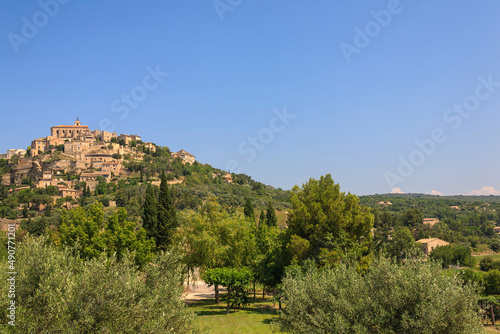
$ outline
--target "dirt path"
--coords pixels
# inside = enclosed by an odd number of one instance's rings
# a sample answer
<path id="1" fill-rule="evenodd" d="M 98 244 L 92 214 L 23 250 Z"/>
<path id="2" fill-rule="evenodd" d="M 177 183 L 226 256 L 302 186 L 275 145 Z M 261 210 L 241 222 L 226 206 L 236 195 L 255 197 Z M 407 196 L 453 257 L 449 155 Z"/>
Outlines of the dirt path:
<path id="1" fill-rule="evenodd" d="M 185 282 L 185 291 L 183 295 L 183 299 L 187 301 L 194 300 L 206 299 L 215 298 L 215 291 L 213 286 L 210 287 L 202 281 L 196 281 L 197 282 L 191 283 L 188 287 Z M 224 288 L 218 288 L 221 293 L 227 290 Z"/>

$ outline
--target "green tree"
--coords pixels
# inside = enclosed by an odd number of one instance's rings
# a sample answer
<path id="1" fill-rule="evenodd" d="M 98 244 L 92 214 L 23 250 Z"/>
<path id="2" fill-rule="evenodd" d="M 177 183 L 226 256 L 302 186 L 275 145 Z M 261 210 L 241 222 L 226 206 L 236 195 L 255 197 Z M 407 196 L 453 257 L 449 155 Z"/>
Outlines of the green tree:
<path id="1" fill-rule="evenodd" d="M 31 238 L 17 245 L 16 269 L 20 272 L 16 277 L 16 312 L 15 333 L 189 333 L 196 332 L 193 323 L 194 316 L 181 298 L 184 278 L 178 254 L 172 253 L 162 253 L 148 263 L 139 272 L 133 258 L 126 253 L 119 262 L 114 255 L 108 256 L 103 255 L 91 260 L 83 260 L 67 249 L 60 249 L 49 243 L 47 237 Z M 10 300 L 6 291 L 0 295 L 0 332 L 9 333 L 12 326 L 8 326 L 7 309 Z M 8 271 L 7 262 L 2 260 L 0 268 L 4 273 Z"/>
<path id="2" fill-rule="evenodd" d="M 154 239 L 148 239 L 145 231 L 142 227 L 136 232 L 137 223 L 127 221 L 127 213 L 124 208 L 120 208 L 109 217 L 108 217 L 102 237 L 105 248 L 109 255 L 116 254 L 117 259 L 120 260 L 124 257 L 127 252 L 132 251 L 134 252 L 136 263 L 142 267 L 152 259 L 155 246 Z"/>
<path id="3" fill-rule="evenodd" d="M 416 227 L 422 225 L 423 221 L 423 216 L 420 210 L 416 209 L 408 209 L 403 213 L 402 217 L 402 221 L 403 225 L 410 227 Z"/>
<path id="4" fill-rule="evenodd" d="M 266 209 L 266 222 L 268 226 L 277 226 L 277 218 L 275 210 L 271 202 L 269 202 Z"/>
<path id="5" fill-rule="evenodd" d="M 415 240 L 412 233 L 408 227 L 397 227 L 392 234 L 392 239 L 389 243 L 387 249 L 390 256 L 395 257 L 399 259 L 404 259 L 420 255 L 422 254 L 421 246 Z"/>
<path id="6" fill-rule="evenodd" d="M 178 226 L 177 218 L 170 191 L 168 186 L 167 179 L 165 172 L 162 172 L 161 178 L 160 189 L 157 206 L 157 225 L 155 238 L 158 248 L 164 249 L 171 243 L 173 235 Z"/>
<path id="7" fill-rule="evenodd" d="M 469 265 L 472 257 L 470 248 L 458 245 L 447 245 L 445 246 L 436 247 L 430 254 L 430 257 L 435 260 L 440 261 L 442 264 L 443 268 L 447 268 L 450 264 L 457 265 Z"/>
<path id="8" fill-rule="evenodd" d="M 60 224 L 57 236 L 55 236 L 56 244 L 61 244 L 70 248 L 81 257 L 85 259 L 91 259 L 96 258 L 106 251 L 109 254 L 115 254 L 119 260 L 123 257 L 126 252 L 134 252 L 137 265 L 143 266 L 152 259 L 154 247 L 155 247 L 154 240 L 147 238 L 146 232 L 143 228 L 137 229 L 137 223 L 127 221 L 127 213 L 124 208 L 120 208 L 112 214 L 104 222 L 104 215 L 102 207 L 102 203 L 96 201 L 87 211 L 80 207 L 61 211 Z"/>
<path id="9" fill-rule="evenodd" d="M 157 204 L 153 189 L 151 184 L 148 184 L 146 191 L 142 217 L 143 221 L 143 226 L 147 233 L 148 237 L 155 237 L 157 228 Z"/>
<path id="10" fill-rule="evenodd" d="M 358 198 L 354 195 L 341 192 L 339 185 L 335 184 L 329 173 L 318 180 L 312 179 L 301 188 L 294 186 L 290 197 L 292 206 L 287 221 L 291 235 L 296 235 L 310 242 L 312 256 L 316 258 L 322 253 L 325 257 L 330 257 L 335 254 L 325 254 L 324 249 L 334 251 L 342 249 L 343 253 L 348 253 L 350 247 L 362 247 L 358 253 L 363 255 L 364 261 L 368 260 L 369 253 L 368 249 L 371 239 L 371 229 L 373 225 L 374 217 L 370 212 L 369 208 L 360 206 Z M 342 239 L 341 244 L 334 241 L 338 238 Z"/>
<path id="11" fill-rule="evenodd" d="M 484 275 L 484 290 L 485 294 L 490 295 L 500 295 L 500 270 L 496 269 L 494 269 L 485 274 Z"/>
<path id="12" fill-rule="evenodd" d="M 246 268 L 228 268 L 224 267 L 222 268 L 216 268 L 207 270 L 203 275 L 203 279 L 209 286 L 214 285 L 220 285 L 227 288 L 227 303 L 226 314 L 230 314 L 230 308 L 235 305 L 238 306 L 243 306 L 249 302 L 245 290 L 246 286 L 253 280 L 253 276 L 252 271 Z"/>
<path id="13" fill-rule="evenodd" d="M 266 222 L 266 215 L 264 210 L 261 210 L 260 216 L 259 219 L 259 225 L 267 223 Z"/>
<path id="14" fill-rule="evenodd" d="M 202 272 L 208 269 L 224 267 L 240 268 L 252 265 L 256 255 L 255 232 L 255 224 L 239 213 L 231 214 L 222 208 L 215 198 L 211 198 L 204 205 L 199 212 L 188 210 L 180 213 L 181 227 L 177 232 L 178 243 L 184 245 L 184 261 L 190 273 L 197 269 Z M 215 300 L 219 302 L 218 287 L 215 283 Z"/>
<path id="15" fill-rule="evenodd" d="M 373 261 L 368 272 L 361 274 L 354 265 L 340 264 L 333 268 L 325 268 L 317 269 L 313 266 L 308 267 L 304 274 L 300 268 L 291 268 L 283 282 L 283 291 L 286 307 L 278 320 L 282 331 L 292 333 L 458 333 L 484 333 L 477 310 L 478 296 L 473 285 L 464 284 L 458 272 L 452 272 L 444 276 L 438 263 L 409 260 L 402 264 L 383 258 Z"/>
<path id="16" fill-rule="evenodd" d="M 250 198 L 246 198 L 244 210 L 244 214 L 245 216 L 253 221 L 255 221 L 255 217 L 254 208 L 253 206 Z"/>

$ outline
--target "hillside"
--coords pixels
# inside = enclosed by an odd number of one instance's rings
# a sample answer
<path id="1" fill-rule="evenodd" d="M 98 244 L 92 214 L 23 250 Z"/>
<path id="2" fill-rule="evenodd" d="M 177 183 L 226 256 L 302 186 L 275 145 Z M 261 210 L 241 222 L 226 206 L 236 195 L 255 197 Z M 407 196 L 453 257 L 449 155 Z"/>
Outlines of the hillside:
<path id="1" fill-rule="evenodd" d="M 108 206 L 125 207 L 132 219 L 138 220 L 141 215 L 144 194 L 148 182 L 158 187 L 160 173 L 165 172 L 173 192 L 177 209 L 197 209 L 208 197 L 216 197 L 221 205 L 233 211 L 239 210 L 244 204 L 246 198 L 251 198 L 258 214 L 270 201 L 278 211 L 285 211 L 289 207 L 288 192 L 253 180 L 249 175 L 230 173 L 196 161 L 195 156 L 185 151 L 171 152 L 168 147 L 142 141 L 141 136 L 111 133 L 97 130 L 91 131 L 77 119 L 74 125 L 61 125 L 52 127 L 50 136 L 33 140 L 27 150 L 9 150 L 0 161 L 0 175 L 2 182 L 0 189 L 0 217 L 15 219 L 34 217 L 54 208 L 62 207 L 85 206 L 97 200 Z M 285 219 L 283 214 L 278 214 L 283 224 Z"/>

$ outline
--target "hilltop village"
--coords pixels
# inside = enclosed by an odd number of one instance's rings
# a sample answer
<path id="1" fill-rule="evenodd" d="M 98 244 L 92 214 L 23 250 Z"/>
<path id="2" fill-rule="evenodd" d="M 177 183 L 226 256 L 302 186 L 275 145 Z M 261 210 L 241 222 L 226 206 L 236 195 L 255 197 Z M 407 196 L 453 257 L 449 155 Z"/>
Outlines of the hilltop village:
<path id="1" fill-rule="evenodd" d="M 73 125 L 60 125 L 51 127 L 49 136 L 32 140 L 31 145 L 27 150 L 19 149 L 11 149 L 0 155 L 0 159 L 7 159 L 7 164 L 11 167 L 9 172 L 2 174 L 2 185 L 10 187 L 9 194 L 31 188 L 45 188 L 52 186 L 57 188 L 57 194 L 53 194 L 54 202 L 61 198 L 68 201 L 79 199 L 85 191 L 94 192 L 99 183 L 119 182 L 128 178 L 132 172 L 123 167 L 126 162 L 143 161 L 146 154 L 154 154 L 159 147 L 151 142 L 143 142 L 140 136 L 123 134 L 117 136 L 117 132 L 111 132 L 96 130 L 91 131 L 87 125 L 82 125 L 78 118 Z M 178 158 L 184 163 L 195 164 L 196 158 L 185 150 L 170 154 L 173 159 Z M 168 183 L 181 183 L 183 180 L 172 180 Z M 39 209 L 44 209 L 42 204 Z"/>

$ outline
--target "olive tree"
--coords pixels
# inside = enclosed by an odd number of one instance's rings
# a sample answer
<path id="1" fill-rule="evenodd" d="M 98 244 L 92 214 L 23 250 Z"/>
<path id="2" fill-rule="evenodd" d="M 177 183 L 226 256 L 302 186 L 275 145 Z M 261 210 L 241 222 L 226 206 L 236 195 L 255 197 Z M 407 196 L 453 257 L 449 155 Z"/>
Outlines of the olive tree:
<path id="1" fill-rule="evenodd" d="M 182 266 L 177 255 L 172 253 L 161 253 L 139 272 L 132 254 L 125 254 L 119 262 L 115 256 L 108 256 L 104 253 L 92 260 L 84 260 L 67 249 L 60 250 L 55 246 L 47 242 L 46 237 L 28 239 L 18 245 L 16 267 L 16 318 L 15 329 L 8 325 L 6 315 L 8 299 L 6 293 L 0 294 L 0 332 L 35 333 L 187 333 L 193 330 L 192 320 L 194 316 L 181 299 L 183 276 Z M 0 269 L 4 273 L 8 272 L 7 265 L 2 263 Z"/>
<path id="2" fill-rule="evenodd" d="M 283 331 L 290 333 L 455 333 L 483 333 L 477 309 L 478 296 L 473 285 L 464 284 L 458 273 L 445 274 L 438 263 L 418 260 L 408 260 L 403 264 L 384 258 L 373 261 L 368 272 L 362 274 L 356 269 L 356 265 L 339 264 L 333 268 L 316 269 L 313 265 L 305 272 L 294 270 L 289 271 L 283 283 L 283 293 L 286 307 L 277 322 Z"/>

